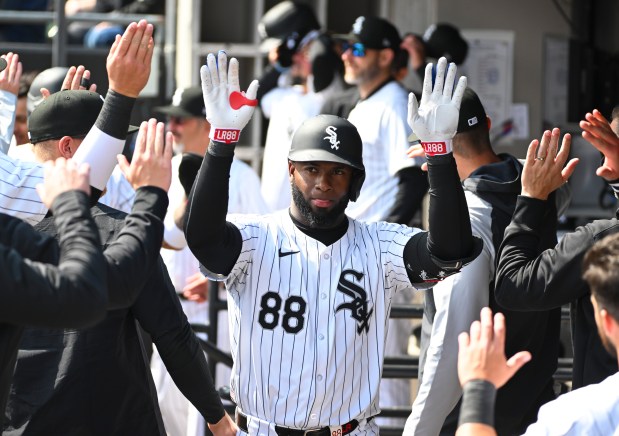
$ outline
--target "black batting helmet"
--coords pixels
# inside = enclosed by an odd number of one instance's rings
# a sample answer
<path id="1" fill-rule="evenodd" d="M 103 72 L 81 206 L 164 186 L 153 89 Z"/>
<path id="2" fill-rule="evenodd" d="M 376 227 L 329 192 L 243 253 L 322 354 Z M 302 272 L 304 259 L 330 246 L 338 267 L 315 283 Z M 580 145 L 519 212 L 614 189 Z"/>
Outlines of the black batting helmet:
<path id="1" fill-rule="evenodd" d="M 319 161 L 336 162 L 348 165 L 356 170 L 349 191 L 351 201 L 355 201 L 358 197 L 365 178 L 365 170 L 362 158 L 362 142 L 356 127 L 346 119 L 337 116 L 322 114 L 306 120 L 294 133 L 288 157 L 289 161 L 298 162 Z"/>

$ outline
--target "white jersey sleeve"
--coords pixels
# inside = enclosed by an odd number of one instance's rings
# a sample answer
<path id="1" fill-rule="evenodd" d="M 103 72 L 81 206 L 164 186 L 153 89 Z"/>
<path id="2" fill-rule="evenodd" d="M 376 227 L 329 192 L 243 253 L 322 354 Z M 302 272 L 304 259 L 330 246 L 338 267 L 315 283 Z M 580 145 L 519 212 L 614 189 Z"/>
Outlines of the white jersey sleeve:
<path id="1" fill-rule="evenodd" d="M 118 166 L 116 166 L 107 183 L 105 194 L 101 197 L 100 202 L 108 206 L 124 212 L 128 214 L 130 213 L 135 199 L 135 191 Z"/>
<path id="2" fill-rule="evenodd" d="M 7 214 L 23 219 L 33 225 L 37 223 L 43 219 L 47 212 L 47 208 L 42 202 L 36 191 L 36 185 L 43 182 L 43 169 L 40 164 L 15 160 L 3 154 L 0 154 L 0 211 Z"/>
<path id="3" fill-rule="evenodd" d="M 462 394 L 457 372 L 458 343 L 457 338 L 460 332 L 468 331 L 472 322 L 479 319 L 480 310 L 489 305 L 489 286 L 494 274 L 494 247 L 492 241 L 490 217 L 482 212 L 487 208 L 482 200 L 469 192 L 465 191 L 468 204 L 472 230 L 473 234 L 482 238 L 484 244 L 483 251 L 474 261 L 463 267 L 459 274 L 452 275 L 434 286 L 433 293 L 436 310 L 423 371 L 423 377 L 405 427 L 405 435 L 418 435 L 439 434 L 445 419 L 457 403 Z"/>
<path id="4" fill-rule="evenodd" d="M 10 146 L 14 130 L 16 105 L 17 101 L 17 96 L 10 92 L 4 90 L 0 90 L 0 153 L 7 154 Z"/>

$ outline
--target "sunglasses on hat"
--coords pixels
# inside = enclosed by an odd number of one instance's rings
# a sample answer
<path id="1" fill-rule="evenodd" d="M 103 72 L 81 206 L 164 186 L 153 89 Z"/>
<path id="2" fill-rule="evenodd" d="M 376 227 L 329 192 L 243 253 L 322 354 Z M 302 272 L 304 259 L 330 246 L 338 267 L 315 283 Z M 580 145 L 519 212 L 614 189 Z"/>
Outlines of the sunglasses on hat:
<path id="1" fill-rule="evenodd" d="M 341 46 L 342 48 L 342 54 L 350 49 L 351 49 L 353 57 L 364 57 L 366 53 L 366 50 L 365 45 L 359 42 L 353 42 L 355 43 L 344 41 Z"/>

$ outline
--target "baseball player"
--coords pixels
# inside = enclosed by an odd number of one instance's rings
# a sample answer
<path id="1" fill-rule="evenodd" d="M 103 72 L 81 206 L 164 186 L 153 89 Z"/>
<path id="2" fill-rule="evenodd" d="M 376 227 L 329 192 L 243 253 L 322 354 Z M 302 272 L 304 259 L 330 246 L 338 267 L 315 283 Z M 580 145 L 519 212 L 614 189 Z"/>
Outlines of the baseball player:
<path id="1" fill-rule="evenodd" d="M 107 59 L 109 87 L 103 106 L 95 124 L 83 140 L 73 159 L 80 163 L 91 163 L 90 180 L 94 195 L 98 197 L 103 190 L 116 164 L 116 155 L 121 153 L 124 147 L 130 114 L 136 99 L 149 77 L 154 43 L 152 38 L 153 26 L 142 19 L 139 23 L 131 23 L 111 49 Z M 21 218 L 32 224 L 36 224 L 44 218 L 48 210 L 36 193 L 35 186 L 42 181 L 43 171 L 41 164 L 17 161 L 0 152 L 0 212 Z"/>
<path id="2" fill-rule="evenodd" d="M 191 193 L 186 230 L 188 244 L 209 275 L 224 280 L 228 291 L 233 367 L 231 394 L 237 405 L 236 423 L 243 432 L 253 435 L 300 434 L 378 434 L 378 427 L 372 418 L 379 413 L 378 392 L 392 295 L 411 284 L 422 289 L 455 272 L 478 253 L 482 245 L 472 237 L 466 204 L 451 152 L 451 140 L 457 125 L 459 104 L 467 79 L 461 78 L 452 99 L 456 65 L 447 67 L 445 58 L 438 62 L 436 84 L 432 86 L 431 67 L 427 71 L 421 108 L 413 95 L 409 101 L 409 121 L 428 149 L 431 192 L 430 232 L 386 222 L 365 223 L 349 218 L 344 212 L 350 200 L 357 200 L 365 177 L 361 139 L 355 127 L 345 119 L 324 114 L 303 122 L 292 139 L 288 166 L 293 194 L 290 209 L 265 216 L 246 215 L 226 217 L 229 170 L 241 129 L 247 124 L 254 110 L 257 82 L 252 82 L 246 94 L 239 93 L 238 62 L 232 58 L 228 72 L 226 53 L 220 52 L 217 60 L 211 53 L 201 71 L 207 115 L 212 125 L 209 148 Z"/>

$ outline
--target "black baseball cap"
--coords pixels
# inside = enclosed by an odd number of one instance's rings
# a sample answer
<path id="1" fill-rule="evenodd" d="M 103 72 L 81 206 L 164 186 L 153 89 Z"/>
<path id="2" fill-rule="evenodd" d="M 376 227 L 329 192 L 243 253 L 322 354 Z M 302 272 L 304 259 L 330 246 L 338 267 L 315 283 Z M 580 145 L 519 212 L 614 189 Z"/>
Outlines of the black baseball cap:
<path id="1" fill-rule="evenodd" d="M 393 24 L 382 18 L 371 16 L 360 16 L 354 22 L 350 33 L 346 34 L 335 34 L 332 38 L 348 41 L 361 42 L 366 48 L 377 49 L 390 48 L 395 51 L 400 50 L 401 38 L 398 31 Z"/>
<path id="2" fill-rule="evenodd" d="M 426 56 L 437 59 L 444 56 L 448 62 L 453 62 L 458 65 L 462 64 L 465 60 L 468 52 L 468 43 L 461 35 L 459 29 L 452 25 L 447 23 L 437 23 L 432 25 L 427 28 L 423 36 L 423 40 L 426 53 Z"/>
<path id="3" fill-rule="evenodd" d="M 291 49 L 296 48 L 300 40 L 311 31 L 320 29 L 320 25 L 316 16 L 310 5 L 297 1 L 291 1 L 287 0 L 279 3 L 274 6 L 265 13 L 258 24 L 257 29 L 262 41 L 261 48 L 264 51 L 285 41 L 287 45 L 295 45 L 287 48 Z"/>
<path id="4" fill-rule="evenodd" d="M 1 72 L 7 67 L 7 63 L 5 59 L 4 58 L 0 58 L 0 72 Z"/>
<path id="5" fill-rule="evenodd" d="M 53 94 L 46 98 L 37 106 L 28 119 L 28 126 L 30 142 L 34 144 L 51 139 L 58 139 L 64 136 L 77 137 L 84 137 L 94 125 L 105 100 L 99 93 L 83 90 L 64 90 Z M 133 133 L 139 129 L 135 126 L 129 126 L 128 134 Z"/>
<path id="6" fill-rule="evenodd" d="M 477 94 L 469 87 L 467 87 L 464 92 L 460 108 L 458 125 L 457 129 L 457 133 L 465 132 L 476 128 L 479 124 L 484 123 L 485 125 L 487 116 L 484 108 Z"/>
<path id="7" fill-rule="evenodd" d="M 189 118 L 196 117 L 205 118 L 206 114 L 203 96 L 202 88 L 198 86 L 193 87 L 180 88 L 174 93 L 171 105 L 155 107 L 154 111 L 165 115 L 183 118 Z"/>

